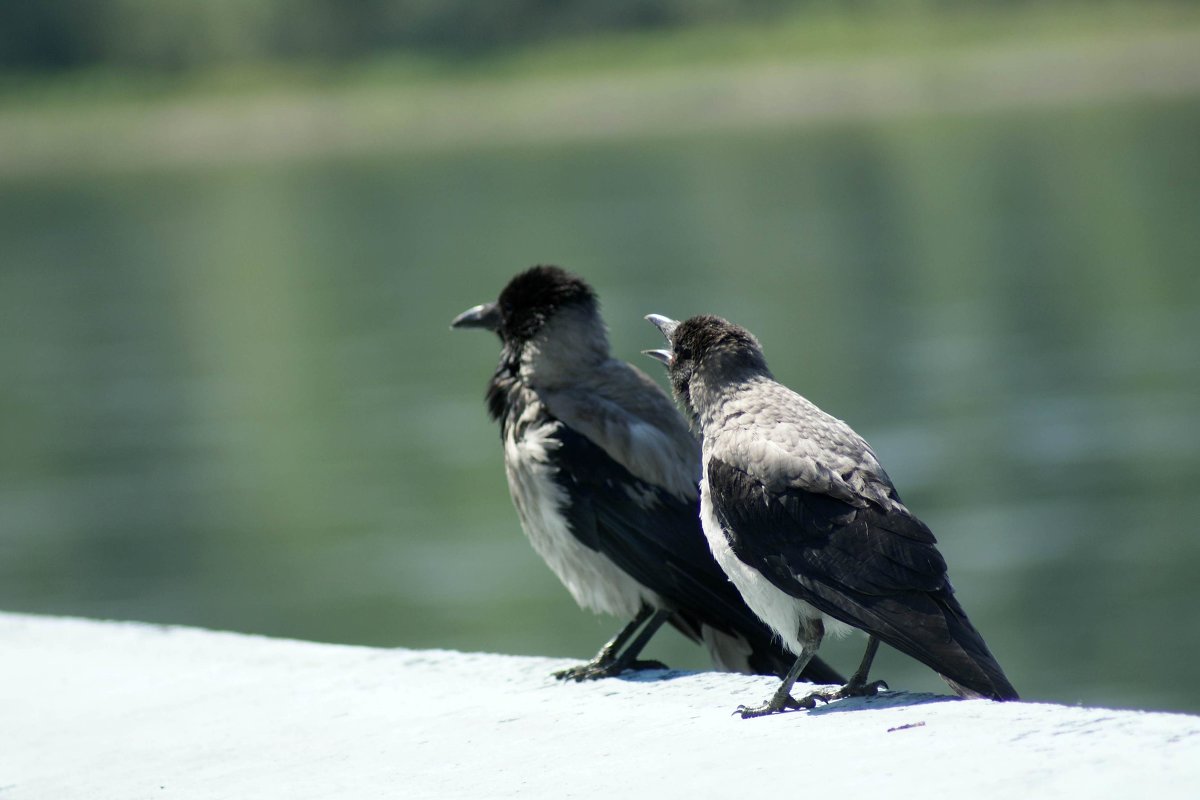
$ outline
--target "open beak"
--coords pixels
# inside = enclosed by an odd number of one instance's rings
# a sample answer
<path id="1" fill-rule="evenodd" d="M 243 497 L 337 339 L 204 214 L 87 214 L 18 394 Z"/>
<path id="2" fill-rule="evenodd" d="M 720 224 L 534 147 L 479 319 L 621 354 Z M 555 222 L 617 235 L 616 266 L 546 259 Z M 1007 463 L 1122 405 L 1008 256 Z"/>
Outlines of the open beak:
<path id="1" fill-rule="evenodd" d="M 642 353 L 660 362 L 669 367 L 673 359 L 673 355 L 670 351 L 662 349 L 658 349 L 656 350 L 643 350 Z"/>
<path id="2" fill-rule="evenodd" d="M 645 315 L 645 319 L 655 325 L 669 342 L 671 341 L 674 333 L 679 324 L 679 322 L 662 315 L 656 314 Z"/>
<path id="3" fill-rule="evenodd" d="M 477 305 L 467 310 L 455 317 L 449 326 L 454 329 L 480 328 L 495 331 L 499 329 L 501 322 L 499 310 L 497 304 L 493 302 Z"/>
<path id="4" fill-rule="evenodd" d="M 655 314 L 649 314 L 645 318 L 657 327 L 670 344 L 674 333 L 680 322 L 661 315 Z M 673 360 L 673 352 L 669 349 L 644 350 L 642 353 L 659 361 L 670 367 Z"/>

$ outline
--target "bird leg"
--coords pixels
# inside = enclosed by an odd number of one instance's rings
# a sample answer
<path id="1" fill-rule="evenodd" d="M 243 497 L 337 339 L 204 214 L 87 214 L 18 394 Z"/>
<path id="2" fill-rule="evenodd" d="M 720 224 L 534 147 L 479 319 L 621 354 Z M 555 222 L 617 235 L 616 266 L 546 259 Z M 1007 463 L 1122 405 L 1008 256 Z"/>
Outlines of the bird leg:
<path id="1" fill-rule="evenodd" d="M 789 709 L 810 708 L 815 707 L 815 700 L 811 694 L 799 700 L 794 699 L 790 693 L 792 687 L 804 669 L 815 655 L 823 638 L 824 631 L 821 619 L 817 618 L 813 620 L 801 620 L 800 633 L 802 640 L 801 653 L 770 700 L 758 706 L 749 707 L 744 705 L 739 706 L 735 712 L 745 719 L 769 715 Z"/>
<path id="2" fill-rule="evenodd" d="M 560 680 L 573 680 L 578 682 L 616 676 L 630 669 L 666 669 L 665 665 L 657 661 L 640 661 L 636 657 L 654 634 L 670 616 L 670 612 L 665 610 L 655 610 L 644 604 L 634 619 L 603 647 L 591 661 L 554 672 L 554 677 Z M 646 626 L 632 643 L 625 645 L 644 622 Z"/>
<path id="3" fill-rule="evenodd" d="M 791 688 L 803 670 L 811 659 L 813 654 L 806 648 L 804 654 L 798 657 L 781 684 L 770 700 L 758 706 L 751 706 L 739 705 L 735 712 L 745 719 L 773 714 L 789 708 L 813 707 L 816 703 L 810 700 L 807 706 L 791 697 L 790 692 Z"/>
<path id="4" fill-rule="evenodd" d="M 889 688 L 885 681 L 880 680 L 868 683 L 867 679 L 871 665 L 878 649 L 879 643 L 878 638 L 872 635 L 869 639 L 864 656 L 858 668 L 851 677 L 848 683 L 836 690 L 819 690 L 811 693 L 800 701 L 820 699 L 827 703 L 841 698 L 873 696 L 881 690 Z"/>

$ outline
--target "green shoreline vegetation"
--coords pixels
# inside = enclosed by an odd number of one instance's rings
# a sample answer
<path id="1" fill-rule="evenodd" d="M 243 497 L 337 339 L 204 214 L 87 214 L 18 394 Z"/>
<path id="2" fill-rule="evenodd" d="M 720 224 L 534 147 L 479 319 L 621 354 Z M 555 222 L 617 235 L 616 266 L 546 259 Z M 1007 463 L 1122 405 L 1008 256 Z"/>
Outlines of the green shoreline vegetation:
<path id="1" fill-rule="evenodd" d="M 825 6 L 747 22 L 703 23 L 681 28 L 597 33 L 470 54 L 406 50 L 369 54 L 350 60 L 232 60 L 183 69 L 135 69 L 104 65 L 50 72 L 0 71 L 0 111 L 29 106 L 156 102 L 165 98 L 227 96 L 269 92 L 415 86 L 614 74 L 686 67 L 944 54 L 982 46 L 1118 39 L 1157 32 L 1200 31 L 1200 5 L 1176 0 L 1117 1 L 1113 2 L 1065 2 L 929 9 L 924 3 L 868 4 L 858 10 L 836 10 Z"/>
<path id="2" fill-rule="evenodd" d="M 851 12 L 812 7 L 775 18 L 650 30 L 605 32 L 475 51 L 389 50 L 351 59 L 227 61 L 171 70 L 104 66 L 43 72 L 0 72 L 0 175 L 80 169 L 217 163 L 416 148 L 473 147 L 733 129 L 890 113 L 950 112 L 990 107 L 992 93 L 1003 95 L 1000 105 L 1019 106 L 1025 96 L 1042 105 L 1081 99 L 1195 95 L 1200 87 L 1200 6 L 1166 0 L 1100 3 L 1063 2 L 942 8 L 922 3 L 894 8 L 868 3 Z"/>

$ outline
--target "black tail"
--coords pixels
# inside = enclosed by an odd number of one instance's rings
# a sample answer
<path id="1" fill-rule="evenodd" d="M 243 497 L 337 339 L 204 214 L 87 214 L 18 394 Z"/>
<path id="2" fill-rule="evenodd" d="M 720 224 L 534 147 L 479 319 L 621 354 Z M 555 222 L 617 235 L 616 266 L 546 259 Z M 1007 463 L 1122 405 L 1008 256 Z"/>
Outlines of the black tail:
<path id="1" fill-rule="evenodd" d="M 956 599 L 948 586 L 935 593 L 914 593 L 886 598 L 884 605 L 900 607 L 872 609 L 888 620 L 903 620 L 908 623 L 901 627 L 886 623 L 873 630 L 883 641 L 923 663 L 939 673 L 959 696 L 1000 700 L 1018 700 L 1019 695 Z"/>
<path id="2" fill-rule="evenodd" d="M 953 595 L 948 593 L 944 596 L 936 596 L 935 600 L 943 607 L 950 637 L 962 653 L 949 662 L 955 665 L 953 671 L 944 671 L 934 664 L 929 665 L 939 672 L 955 692 L 964 697 L 981 697 L 996 700 L 1019 700 L 1019 695 L 988 648 L 981 635 L 974 627 Z"/>

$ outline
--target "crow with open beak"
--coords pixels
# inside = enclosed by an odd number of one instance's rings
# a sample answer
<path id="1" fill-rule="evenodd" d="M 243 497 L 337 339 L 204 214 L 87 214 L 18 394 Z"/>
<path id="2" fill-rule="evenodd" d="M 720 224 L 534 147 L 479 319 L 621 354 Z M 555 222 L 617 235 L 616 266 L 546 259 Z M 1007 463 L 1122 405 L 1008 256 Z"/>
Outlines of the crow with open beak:
<path id="1" fill-rule="evenodd" d="M 747 330 L 714 316 L 697 316 L 680 323 L 657 314 L 646 317 L 668 338 L 669 349 L 645 352 L 666 364 L 675 395 L 702 439 L 701 520 L 712 554 L 756 614 L 774 630 L 797 658 L 776 694 L 762 706 L 737 709 L 745 719 L 849 696 L 875 693 L 882 683 L 867 683 L 868 672 L 880 640 L 938 671 L 959 695 L 1010 701 L 1019 697 L 955 597 L 943 559 L 928 528 L 908 510 L 868 444 L 848 426 L 773 379 L 757 340 Z M 850 682 L 837 691 L 815 692 L 797 701 L 789 695 L 794 680 L 818 650 L 825 632 L 844 633 L 855 627 L 871 635 L 863 661 Z"/>

